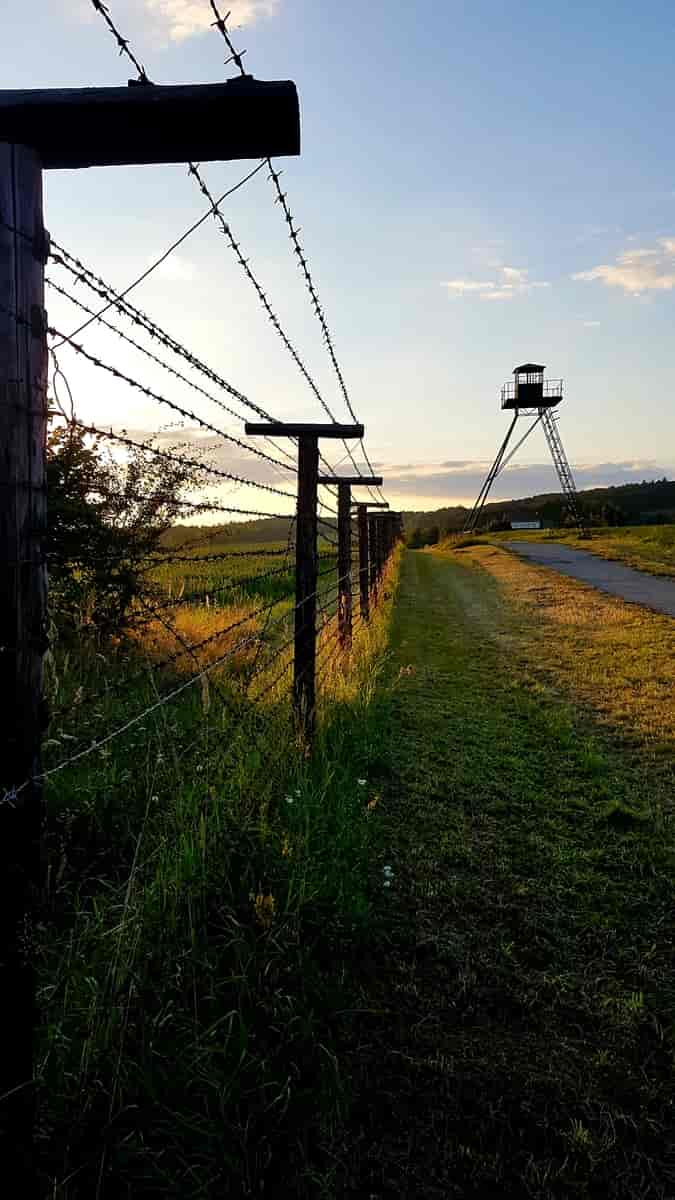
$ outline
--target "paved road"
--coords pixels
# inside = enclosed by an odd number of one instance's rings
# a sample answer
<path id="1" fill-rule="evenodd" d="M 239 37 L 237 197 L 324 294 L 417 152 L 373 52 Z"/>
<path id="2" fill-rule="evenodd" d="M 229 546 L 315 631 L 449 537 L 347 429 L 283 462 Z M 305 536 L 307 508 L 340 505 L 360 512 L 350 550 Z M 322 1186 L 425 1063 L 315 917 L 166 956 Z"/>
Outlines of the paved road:
<path id="1" fill-rule="evenodd" d="M 600 590 L 618 596 L 627 601 L 675 617 L 675 579 L 659 578 L 623 565 L 600 558 L 585 550 L 577 550 L 563 544 L 510 541 L 503 543 L 506 547 L 524 557 L 594 586 Z"/>

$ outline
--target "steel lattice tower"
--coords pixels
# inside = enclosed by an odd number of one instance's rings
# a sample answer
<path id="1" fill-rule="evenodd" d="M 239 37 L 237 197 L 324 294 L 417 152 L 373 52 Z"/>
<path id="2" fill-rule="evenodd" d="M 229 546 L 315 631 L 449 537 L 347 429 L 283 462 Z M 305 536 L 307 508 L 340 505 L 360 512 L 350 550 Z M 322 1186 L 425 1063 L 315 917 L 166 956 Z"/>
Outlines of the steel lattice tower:
<path id="1" fill-rule="evenodd" d="M 584 527 L 578 501 L 576 485 L 562 442 L 553 410 L 563 399 L 563 380 L 544 380 L 544 366 L 528 363 L 514 369 L 514 380 L 506 383 L 501 390 L 501 408 L 513 412 L 513 419 L 464 526 L 464 532 L 473 531 L 477 525 L 494 481 L 537 426 L 542 425 L 567 508 L 574 522 L 581 531 Z M 507 451 L 519 417 L 535 419 L 507 456 Z"/>

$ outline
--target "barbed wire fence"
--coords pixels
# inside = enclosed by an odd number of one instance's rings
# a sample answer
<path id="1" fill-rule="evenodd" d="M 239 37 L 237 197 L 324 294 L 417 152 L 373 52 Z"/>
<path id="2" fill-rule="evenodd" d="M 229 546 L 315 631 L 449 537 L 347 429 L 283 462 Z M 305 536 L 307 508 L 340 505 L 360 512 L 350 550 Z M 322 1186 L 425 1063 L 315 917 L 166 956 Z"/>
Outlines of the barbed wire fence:
<path id="1" fill-rule="evenodd" d="M 208 218 L 213 217 L 268 319 L 323 412 L 336 425 L 335 413 L 323 396 L 222 211 L 223 201 L 265 167 L 279 205 L 341 395 L 352 421 L 356 416 L 308 259 L 278 171 L 269 157 L 220 197 L 215 198 L 198 164 L 190 162 L 187 169 L 208 203 L 208 211 L 128 286 L 119 291 L 57 240 L 49 242 L 46 287 L 84 318 L 69 333 L 47 324 L 51 361 L 52 423 L 88 439 L 89 446 L 109 445 L 123 465 L 134 454 L 138 461 L 184 472 L 185 479 L 176 491 L 156 489 L 151 496 L 124 481 L 120 492 L 109 493 L 99 482 L 89 497 L 111 521 L 119 510 L 151 503 L 156 513 L 169 512 L 180 527 L 180 540 L 173 543 L 170 530 L 136 563 L 137 579 L 146 581 L 133 618 L 134 637 L 159 629 L 176 645 L 168 655 L 149 655 L 133 672 L 90 696 L 81 695 L 75 708 L 110 700 L 149 673 L 154 680 L 191 663 L 195 671 L 113 729 L 91 733 L 89 720 L 77 740 L 88 742 L 39 773 L 40 781 L 60 773 L 111 742 L 204 679 L 216 676 L 215 693 L 230 706 L 290 695 L 293 661 L 291 627 L 298 610 L 293 564 L 297 455 L 277 440 L 268 437 L 265 451 L 240 432 L 247 410 L 269 422 L 279 418 L 238 389 L 128 298 L 130 293 Z M 70 387 L 70 413 L 58 401 L 58 383 L 67 381 L 56 352 L 70 353 L 89 368 L 174 414 L 185 440 L 180 448 L 166 446 L 166 431 L 134 437 L 126 429 L 79 419 Z M 320 651 L 319 681 L 345 648 L 337 616 L 337 596 L 347 577 L 336 573 L 337 509 L 320 493 L 316 520 L 319 539 L 316 636 Z M 149 381 L 118 363 L 113 347 L 108 358 L 84 343 L 92 329 L 109 336 L 153 371 Z M 115 23 L 108 5 L 92 0 L 94 8 L 137 73 L 139 85 L 153 87 L 145 68 Z M 278 546 L 235 544 L 240 521 L 265 519 L 276 528 Z M 221 612 L 224 621 L 202 638 L 192 639 L 177 625 L 177 613 L 206 608 L 211 621 Z M 241 75 L 244 51 L 237 51 L 214 0 L 209 0 L 215 22 Z M 126 556 L 103 549 L 94 565 L 113 574 L 126 566 Z M 32 778 L 12 785 L 0 798 L 0 804 L 12 806 Z M 232 492 L 264 496 L 266 506 L 230 502 Z M 154 384 L 161 371 L 180 392 L 180 401 Z M 247 658 L 245 671 L 228 675 L 226 665 L 238 656 Z M 72 552 L 68 564 L 73 570 L 93 562 L 90 554 L 80 559 Z M 347 440 L 344 454 L 361 478 L 365 477 Z M 397 531 L 390 521 L 384 538 L 390 554 Z M 23 239 L 34 236 L 3 221 L 6 232 Z M 373 579 L 380 579 L 387 560 L 379 551 Z M 19 325 L 27 318 L 0 303 L 0 308 Z M 368 613 L 355 611 L 354 631 L 367 621 Z M 60 556 L 58 550 L 44 555 L 48 566 Z M 257 477 L 241 465 L 255 459 Z M 231 619 L 238 606 L 249 606 L 245 615 Z M 362 438 L 359 451 L 373 472 Z M 321 461 L 332 474 L 337 470 L 321 453 Z M 49 738 L 52 749 L 59 743 L 59 735 Z M 351 594 L 358 610 L 359 588 Z M 67 716 L 57 708 L 53 720 Z M 228 419 L 217 423 L 216 410 Z M 228 460 L 236 454 L 236 470 Z"/>
<path id="2" fill-rule="evenodd" d="M 59 805 L 73 792 L 100 796 L 108 787 L 111 768 L 128 771 L 126 760 L 173 729 L 171 752 L 200 770 L 217 755 L 227 757 L 230 739 L 245 739 L 272 770 L 278 747 L 269 730 L 284 727 L 302 754 L 310 752 L 317 710 L 329 713 L 333 695 L 354 669 L 378 600 L 401 525 L 387 507 L 374 472 L 310 262 L 277 166 L 266 156 L 218 196 L 196 161 L 186 167 L 206 206 L 160 254 L 121 288 L 44 230 L 40 195 L 41 165 L 33 149 L 0 144 L 0 339 L 8 353 L 0 358 L 0 417 L 4 432 L 0 483 L 11 517 L 0 520 L 7 577 L 0 669 L 8 694 L 16 698 L 0 780 L 0 943 L 10 947 L 0 967 L 13 1010 L 0 1053 L 0 1143 L 31 1161 L 35 981 L 26 954 L 41 904 L 42 788 L 59 785 Z M 298 427 L 236 384 L 137 303 L 138 289 L 199 229 L 212 221 L 262 312 L 325 422 Z M 262 279 L 226 216 L 225 202 L 261 174 L 267 175 L 337 387 L 337 400 L 324 394 Z M 136 93 L 155 86 L 103 0 L 91 0 L 120 52 L 134 66 Z M 311 513 L 303 502 L 304 428 L 313 430 L 317 457 Z M 359 505 L 359 537 L 339 471 L 348 462 L 371 499 Z M 208 1 L 239 73 L 246 74 L 215 0 Z M 33 172 L 29 203 L 18 202 L 18 169 Z M 319 436 L 344 444 L 334 464 L 323 454 Z M 44 288 L 58 310 L 58 321 L 46 319 Z M 337 422 L 344 406 L 352 425 Z"/>

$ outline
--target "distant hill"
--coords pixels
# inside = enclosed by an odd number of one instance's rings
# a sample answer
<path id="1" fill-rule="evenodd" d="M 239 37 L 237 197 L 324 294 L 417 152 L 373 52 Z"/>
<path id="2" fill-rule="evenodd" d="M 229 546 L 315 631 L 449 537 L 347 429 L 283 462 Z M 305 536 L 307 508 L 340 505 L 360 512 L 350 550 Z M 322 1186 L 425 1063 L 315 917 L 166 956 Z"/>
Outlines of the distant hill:
<path id="1" fill-rule="evenodd" d="M 589 489 L 579 492 L 579 502 L 582 512 L 592 522 L 616 524 L 632 524 L 675 521 L 675 481 L 663 480 Z M 540 517 L 544 525 L 557 526 L 564 522 L 564 506 L 562 493 L 547 493 L 506 501 L 494 501 L 485 505 L 481 518 L 481 528 L 493 521 Z M 408 511 L 403 514 L 406 531 L 418 528 L 424 531 L 437 526 L 441 532 L 460 531 L 471 509 L 463 506 L 455 506 L 424 512 Z"/>
<path id="2" fill-rule="evenodd" d="M 631 524 L 675 521 L 675 481 L 664 480 L 591 489 L 579 493 L 580 505 L 586 516 L 592 521 L 616 524 Z M 274 517 L 226 524 L 214 530 L 214 526 L 176 525 L 164 535 L 164 544 L 168 547 L 208 538 L 210 549 L 216 549 L 248 543 L 261 544 L 287 542 L 291 528 L 291 519 Z M 483 528 L 491 522 L 538 515 L 545 525 L 556 526 L 564 522 L 563 499 L 561 493 L 547 493 L 520 499 L 490 502 L 484 508 L 481 520 Z M 403 513 L 406 532 L 418 528 L 424 531 L 437 526 L 440 533 L 462 530 L 470 509 L 463 506 L 453 506 L 430 511 L 407 511 Z M 327 518 L 319 530 L 332 539 L 335 531 L 335 519 Z"/>
<path id="3" fill-rule="evenodd" d="M 168 549 L 192 541 L 197 542 L 208 538 L 210 551 L 216 552 L 220 549 L 245 544 L 287 543 L 291 529 L 291 519 L 274 517 L 241 522 L 233 522 L 220 526 L 208 525 L 175 525 L 163 536 L 163 543 Z M 335 531 L 335 520 L 326 518 L 325 524 L 320 525 L 320 531 L 332 539 Z"/>

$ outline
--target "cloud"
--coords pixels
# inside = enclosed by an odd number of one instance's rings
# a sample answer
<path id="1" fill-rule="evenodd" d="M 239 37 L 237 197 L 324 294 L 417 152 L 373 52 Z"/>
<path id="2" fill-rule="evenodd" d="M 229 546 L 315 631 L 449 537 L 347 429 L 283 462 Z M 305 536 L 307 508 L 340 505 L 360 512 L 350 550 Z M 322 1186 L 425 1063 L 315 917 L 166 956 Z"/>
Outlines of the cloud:
<path id="1" fill-rule="evenodd" d="M 196 273 L 194 266 L 189 260 L 174 253 L 154 271 L 155 278 L 168 282 L 189 282 L 195 279 Z M 149 260 L 148 265 L 152 265 L 153 260 Z"/>
<path id="2" fill-rule="evenodd" d="M 511 267 L 505 266 L 502 269 L 502 273 L 505 279 L 512 281 L 514 283 L 526 282 L 527 278 L 527 271 Z"/>
<path id="3" fill-rule="evenodd" d="M 490 465 L 488 460 L 455 460 L 398 464 L 376 460 L 374 464 L 377 473 L 384 475 L 384 490 L 393 507 L 427 510 L 441 507 L 472 504 L 484 481 Z M 287 492 L 291 506 L 295 496 L 295 481 L 291 473 L 279 470 L 269 463 L 198 428 L 166 428 L 159 432 L 127 425 L 127 435 L 138 441 L 154 438 L 154 443 L 163 449 L 177 448 L 207 464 L 259 483 L 270 484 Z M 675 462 L 663 465 L 654 460 L 626 460 L 591 464 L 574 462 L 572 469 L 578 488 L 583 489 L 675 477 Z M 490 500 L 505 500 L 549 493 L 559 494 L 560 486 L 551 460 L 537 463 L 511 463 L 498 478 L 490 493 Z M 215 478 L 207 480 L 206 495 L 217 502 L 228 503 L 227 497 L 233 497 L 235 505 L 262 511 L 278 511 L 282 498 L 245 485 L 229 484 Z M 232 431 L 236 436 L 242 432 L 234 427 Z M 196 498 L 202 493 L 198 490 L 191 498 Z"/>
<path id="4" fill-rule="evenodd" d="M 207 31 L 213 20 L 213 15 L 206 0 L 143 0 L 145 9 L 150 18 L 155 29 L 173 41 L 178 42 Z M 278 11 L 280 0 L 228 0 L 223 9 L 223 16 L 229 8 L 231 15 L 227 25 L 231 29 L 251 24 L 261 17 L 272 17 Z"/>
<path id="5" fill-rule="evenodd" d="M 447 288 L 450 294 L 461 296 L 472 293 L 478 294 L 479 298 L 485 300 L 510 300 L 519 295 L 527 294 L 535 289 L 547 288 L 551 286 L 547 281 L 530 281 L 528 269 L 505 266 L 499 266 L 497 270 L 497 280 L 484 282 L 462 279 L 456 279 L 442 282 L 441 286 Z"/>
<path id="6" fill-rule="evenodd" d="M 388 497 L 399 497 L 404 505 L 406 496 L 418 503 L 428 503 L 429 508 L 472 502 L 483 484 L 490 464 L 486 462 L 472 461 L 451 468 L 444 464 L 424 464 L 401 471 L 394 467 L 384 468 L 385 488 Z M 584 463 L 572 463 L 573 475 L 579 489 L 626 484 L 675 476 L 675 462 L 665 467 L 649 459 L 590 464 Z M 490 494 L 490 500 L 504 500 L 548 493 L 559 493 L 561 487 L 551 461 L 538 463 L 510 464 L 497 479 Z"/>
<path id="7" fill-rule="evenodd" d="M 601 322 L 597 320 L 586 320 L 582 322 L 582 323 L 585 328 L 596 328 L 601 326 Z"/>
<path id="8" fill-rule="evenodd" d="M 455 280 L 445 281 L 440 285 L 460 294 L 467 292 L 482 292 L 490 289 L 496 286 L 491 282 L 478 282 L 463 280 Z"/>
<path id="9" fill-rule="evenodd" d="M 610 287 L 619 287 L 626 293 L 637 297 L 649 291 L 672 291 L 675 287 L 675 237 L 666 237 L 658 240 L 657 246 L 629 249 L 620 254 L 613 264 L 601 264 L 589 270 L 573 274 L 572 279 L 585 282 L 599 281 Z"/>

